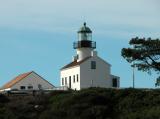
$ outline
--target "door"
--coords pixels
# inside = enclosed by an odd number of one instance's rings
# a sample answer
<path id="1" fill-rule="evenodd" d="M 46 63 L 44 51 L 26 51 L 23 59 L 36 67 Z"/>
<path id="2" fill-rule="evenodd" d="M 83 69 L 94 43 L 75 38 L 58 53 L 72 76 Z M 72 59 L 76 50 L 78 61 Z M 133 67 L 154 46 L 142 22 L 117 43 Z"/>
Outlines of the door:
<path id="1" fill-rule="evenodd" d="M 118 82 L 117 78 L 113 78 L 112 81 L 112 86 L 114 87 L 118 87 Z"/>

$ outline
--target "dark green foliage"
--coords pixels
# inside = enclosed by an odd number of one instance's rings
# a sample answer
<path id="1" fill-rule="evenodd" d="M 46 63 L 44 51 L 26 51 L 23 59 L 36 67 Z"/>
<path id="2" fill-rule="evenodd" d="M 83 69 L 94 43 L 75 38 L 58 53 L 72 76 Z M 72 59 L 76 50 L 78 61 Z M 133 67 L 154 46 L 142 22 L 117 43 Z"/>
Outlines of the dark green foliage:
<path id="1" fill-rule="evenodd" d="M 156 80 L 155 87 L 159 87 L 160 85 L 160 78 L 159 76 Z"/>
<path id="2" fill-rule="evenodd" d="M 147 72 L 150 74 L 151 74 L 151 71 L 156 71 L 154 72 L 160 73 L 160 39 L 155 39 L 147 38 L 149 39 L 141 38 L 135 37 L 137 38 L 132 38 L 129 43 L 131 46 L 131 48 L 123 48 L 121 52 L 121 54 L 125 60 L 126 59 L 129 63 L 132 63 L 131 67 L 137 67 L 138 69 L 139 70 Z M 157 83 L 156 81 L 155 86 L 160 86 L 160 83 L 158 79 L 160 79 L 160 75 L 157 79 Z"/>
<path id="3" fill-rule="evenodd" d="M 9 100 L 5 95 L 0 94 L 0 105 L 1 103 L 5 103 L 9 102 Z"/>
<path id="4" fill-rule="evenodd" d="M 157 72 L 160 72 L 160 39 L 154 39 L 148 38 L 149 39 L 142 38 L 138 38 L 137 36 L 136 38 L 132 38 L 129 43 L 131 46 L 132 44 L 131 48 L 123 48 L 121 52 L 121 55 L 130 63 L 134 62 L 134 65 L 140 70 L 150 72 L 153 70 Z"/>
<path id="5" fill-rule="evenodd" d="M 79 91 L 55 91 L 49 94 L 45 94 L 37 96 L 11 96 L 7 97 L 3 95 L 0 96 L 0 100 L 4 101 L 4 103 L 0 103 L 0 119 L 159 119 L 160 111 L 160 90 L 156 89 L 155 90 L 151 89 L 123 89 L 117 90 L 119 89 L 111 89 L 95 88 L 92 88 Z M 8 101 L 5 101 L 2 99 L 6 99 Z"/>

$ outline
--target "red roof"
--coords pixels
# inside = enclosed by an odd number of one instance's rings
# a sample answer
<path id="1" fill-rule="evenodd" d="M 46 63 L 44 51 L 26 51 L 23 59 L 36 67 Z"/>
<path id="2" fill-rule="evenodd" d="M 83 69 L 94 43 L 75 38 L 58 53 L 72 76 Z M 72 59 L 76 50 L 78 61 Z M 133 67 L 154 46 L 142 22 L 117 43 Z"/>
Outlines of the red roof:
<path id="1" fill-rule="evenodd" d="M 2 89 L 6 89 L 11 87 L 26 77 L 32 73 L 33 71 L 32 72 L 28 72 L 28 73 L 21 74 L 13 79 L 13 80 L 10 81 L 2 87 Z"/>
<path id="2" fill-rule="evenodd" d="M 77 61 L 77 60 L 74 61 L 61 68 L 61 70 L 75 66 L 79 65 L 84 62 L 90 58 L 92 57 L 88 57 L 78 62 Z"/>

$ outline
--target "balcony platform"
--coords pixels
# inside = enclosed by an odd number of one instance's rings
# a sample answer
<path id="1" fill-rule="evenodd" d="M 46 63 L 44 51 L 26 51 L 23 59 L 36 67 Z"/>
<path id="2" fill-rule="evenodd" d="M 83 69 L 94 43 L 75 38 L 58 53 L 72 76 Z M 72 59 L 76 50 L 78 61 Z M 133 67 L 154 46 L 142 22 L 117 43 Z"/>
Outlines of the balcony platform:
<path id="1" fill-rule="evenodd" d="M 83 48 L 91 48 L 95 49 L 96 47 L 96 42 L 92 41 L 84 40 L 80 41 L 78 41 L 73 43 L 73 47 L 74 49 Z"/>

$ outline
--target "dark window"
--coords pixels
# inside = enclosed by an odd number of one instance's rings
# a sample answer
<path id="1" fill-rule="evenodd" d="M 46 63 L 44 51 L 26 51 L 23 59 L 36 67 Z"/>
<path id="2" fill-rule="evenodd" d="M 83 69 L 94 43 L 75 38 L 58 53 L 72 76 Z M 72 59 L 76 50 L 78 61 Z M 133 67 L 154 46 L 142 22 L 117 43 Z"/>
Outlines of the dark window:
<path id="1" fill-rule="evenodd" d="M 33 86 L 28 86 L 28 89 L 31 89 L 29 90 L 33 89 Z"/>
<path id="2" fill-rule="evenodd" d="M 38 84 L 38 89 L 41 90 L 42 90 L 42 85 L 40 84 Z"/>
<path id="3" fill-rule="evenodd" d="M 77 83 L 79 80 L 78 74 L 77 73 Z"/>
<path id="4" fill-rule="evenodd" d="M 69 76 L 69 88 L 71 88 L 71 76 Z"/>
<path id="5" fill-rule="evenodd" d="M 91 61 L 91 69 L 96 69 L 96 61 Z"/>
<path id="6" fill-rule="evenodd" d="M 113 87 L 118 87 L 118 83 L 116 78 L 113 78 L 112 81 Z"/>
<path id="7" fill-rule="evenodd" d="M 64 78 L 62 78 L 62 85 L 64 85 Z"/>
<path id="8" fill-rule="evenodd" d="M 22 90 L 25 90 L 25 86 L 20 86 L 21 91 Z"/>
<path id="9" fill-rule="evenodd" d="M 67 77 L 65 77 L 65 85 L 67 85 Z"/>
<path id="10" fill-rule="evenodd" d="M 73 77 L 73 81 L 75 84 L 75 74 Z"/>
<path id="11" fill-rule="evenodd" d="M 79 55 L 77 55 L 77 59 L 79 59 Z"/>

